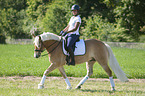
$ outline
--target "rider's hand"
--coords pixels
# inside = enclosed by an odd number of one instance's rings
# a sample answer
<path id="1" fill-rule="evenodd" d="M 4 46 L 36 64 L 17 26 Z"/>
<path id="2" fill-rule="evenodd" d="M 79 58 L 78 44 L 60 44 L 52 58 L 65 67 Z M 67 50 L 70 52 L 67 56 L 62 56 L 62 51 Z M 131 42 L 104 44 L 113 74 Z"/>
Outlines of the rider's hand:
<path id="1" fill-rule="evenodd" d="M 59 35 L 62 35 L 64 32 L 65 31 L 61 31 Z"/>

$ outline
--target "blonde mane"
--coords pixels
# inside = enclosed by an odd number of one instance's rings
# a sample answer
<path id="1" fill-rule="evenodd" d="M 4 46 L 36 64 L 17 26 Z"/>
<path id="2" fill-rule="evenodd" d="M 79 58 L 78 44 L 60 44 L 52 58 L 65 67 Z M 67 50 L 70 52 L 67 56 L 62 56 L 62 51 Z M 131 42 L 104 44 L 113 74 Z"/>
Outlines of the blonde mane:
<path id="1" fill-rule="evenodd" d="M 43 41 L 50 40 L 57 40 L 57 41 L 61 40 L 61 37 L 53 33 L 47 32 L 46 34 L 44 31 L 44 33 L 40 35 L 41 37 L 42 42 Z"/>
<path id="2" fill-rule="evenodd" d="M 46 34 L 44 31 L 44 33 L 40 35 L 42 41 L 51 40 L 57 40 L 57 41 L 61 40 L 61 36 L 59 36 L 53 33 L 47 32 Z M 39 47 L 39 36 L 36 36 L 34 42 L 34 43 L 37 47 L 38 49 Z"/>

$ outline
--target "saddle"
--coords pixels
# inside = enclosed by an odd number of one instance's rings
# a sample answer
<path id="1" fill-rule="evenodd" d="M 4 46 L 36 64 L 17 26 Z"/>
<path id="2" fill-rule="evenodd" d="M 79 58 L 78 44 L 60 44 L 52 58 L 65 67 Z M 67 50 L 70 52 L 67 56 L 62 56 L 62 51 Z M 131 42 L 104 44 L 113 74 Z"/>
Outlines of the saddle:
<path id="1" fill-rule="evenodd" d="M 74 55 L 77 56 L 85 55 L 86 51 L 85 43 L 83 39 L 78 39 L 73 46 Z M 62 45 L 62 47 L 64 55 L 69 55 L 68 51 L 66 47 L 67 47 L 67 39 L 65 39 L 61 42 L 63 42 Z"/>
<path id="2" fill-rule="evenodd" d="M 72 47 L 73 47 L 73 51 L 75 56 L 82 55 L 84 55 L 86 51 L 85 47 L 85 43 L 83 39 L 80 39 L 76 40 L 76 41 Z M 66 37 L 63 41 L 63 46 L 62 44 L 63 49 L 62 47 L 63 51 L 63 52 L 66 56 L 66 62 L 69 63 L 70 58 L 69 53 L 67 47 L 67 39 Z"/>

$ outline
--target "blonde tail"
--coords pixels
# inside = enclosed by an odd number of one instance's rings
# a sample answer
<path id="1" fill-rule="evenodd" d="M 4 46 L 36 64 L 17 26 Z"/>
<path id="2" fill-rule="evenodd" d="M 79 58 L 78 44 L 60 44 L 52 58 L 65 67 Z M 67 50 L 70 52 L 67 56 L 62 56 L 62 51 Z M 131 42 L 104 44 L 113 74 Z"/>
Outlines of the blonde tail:
<path id="1" fill-rule="evenodd" d="M 109 64 L 111 68 L 117 77 L 120 81 L 124 82 L 128 81 L 128 77 L 127 79 L 126 75 L 122 70 L 119 65 L 119 64 L 116 59 L 112 51 L 111 47 L 107 44 L 105 44 L 109 52 Z"/>

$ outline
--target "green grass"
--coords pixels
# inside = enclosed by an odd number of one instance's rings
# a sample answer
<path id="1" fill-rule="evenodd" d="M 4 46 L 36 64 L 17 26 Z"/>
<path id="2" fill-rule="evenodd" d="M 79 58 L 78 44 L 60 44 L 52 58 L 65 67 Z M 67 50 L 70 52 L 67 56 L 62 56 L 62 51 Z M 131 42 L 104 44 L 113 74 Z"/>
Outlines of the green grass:
<path id="1" fill-rule="evenodd" d="M 48 56 L 44 56 L 37 59 L 36 59 L 33 57 L 34 47 L 33 45 L 12 45 L 9 44 L 5 45 L 0 45 L 0 76 L 42 76 L 44 71 L 48 68 L 49 64 L 50 65 Z M 122 48 L 114 48 L 116 47 L 112 48 L 112 49 L 122 69 L 127 75 L 127 77 L 132 78 L 145 78 L 145 69 L 144 71 L 145 65 L 145 50 L 132 49 Z M 78 65 L 74 66 L 76 67 L 70 66 L 65 66 L 65 70 L 67 74 L 68 77 L 72 77 L 70 76 L 77 77 L 82 77 L 86 75 L 86 69 L 85 62 L 84 64 Z M 105 72 L 100 65 L 96 63 L 94 66 L 94 74 L 90 77 L 99 78 L 108 78 L 107 74 Z M 55 70 L 48 75 L 50 76 L 61 76 L 61 75 L 57 69 Z M 46 53 L 45 51 L 42 55 Z M 114 76 L 115 78 L 115 75 Z"/>
<path id="2" fill-rule="evenodd" d="M 117 80 L 115 80 L 116 86 L 116 91 L 114 92 L 110 90 L 110 82 L 107 80 L 100 79 L 98 80 L 93 79 L 87 80 L 80 90 L 76 90 L 75 88 L 81 79 L 82 78 L 74 78 L 70 79 L 70 81 L 72 85 L 72 90 L 66 90 L 66 86 L 65 81 L 61 78 L 47 78 L 45 82 L 45 88 L 40 90 L 37 89 L 37 86 L 41 79 L 40 77 L 34 77 L 30 76 L 32 77 L 12 77 L 0 78 L 0 83 L 1 81 L 0 88 L 0 95 L 3 96 L 107 96 L 111 95 L 118 96 L 145 96 L 145 85 L 144 80 L 130 80 L 130 82 L 126 82 L 124 83 Z"/>
<path id="3" fill-rule="evenodd" d="M 123 83 L 117 80 L 115 80 L 116 88 L 117 91 L 114 92 L 110 91 L 110 82 L 107 80 L 102 80 L 104 79 L 97 80 L 91 79 L 87 80 L 80 90 L 76 90 L 74 89 L 79 82 L 86 74 L 86 68 L 85 63 L 74 67 L 70 66 L 65 66 L 65 69 L 68 77 L 82 77 L 78 79 L 70 79 L 73 89 L 71 90 L 66 90 L 66 85 L 64 80 L 60 77 L 55 79 L 51 78 L 48 77 L 53 76 L 61 76 L 58 70 L 54 70 L 54 71 L 50 73 L 45 82 L 45 88 L 41 90 L 38 90 L 37 87 L 41 79 L 39 76 L 42 76 L 44 71 L 48 68 L 49 64 L 50 65 L 48 56 L 44 56 L 38 59 L 33 58 L 33 53 L 34 49 L 33 45 L 11 45 L 7 44 L 9 45 L 0 45 L 0 96 L 54 96 L 106 96 L 110 95 L 121 96 L 145 96 L 145 79 L 145 70 L 144 72 L 145 64 L 145 50 L 132 49 L 122 48 L 112 48 L 115 55 L 122 69 L 127 75 L 127 77 L 132 78 L 140 78 L 143 80 L 136 79 L 132 81 Z M 94 66 L 94 74 L 90 77 L 99 78 L 108 78 L 107 74 L 105 72 L 100 65 L 96 63 Z M 20 77 L 22 76 L 32 76 L 30 77 Z M 8 77 L 10 76 L 17 76 L 15 77 Z M 34 76 L 38 76 L 39 77 L 32 77 Z M 45 51 L 42 55 L 46 53 Z"/>

